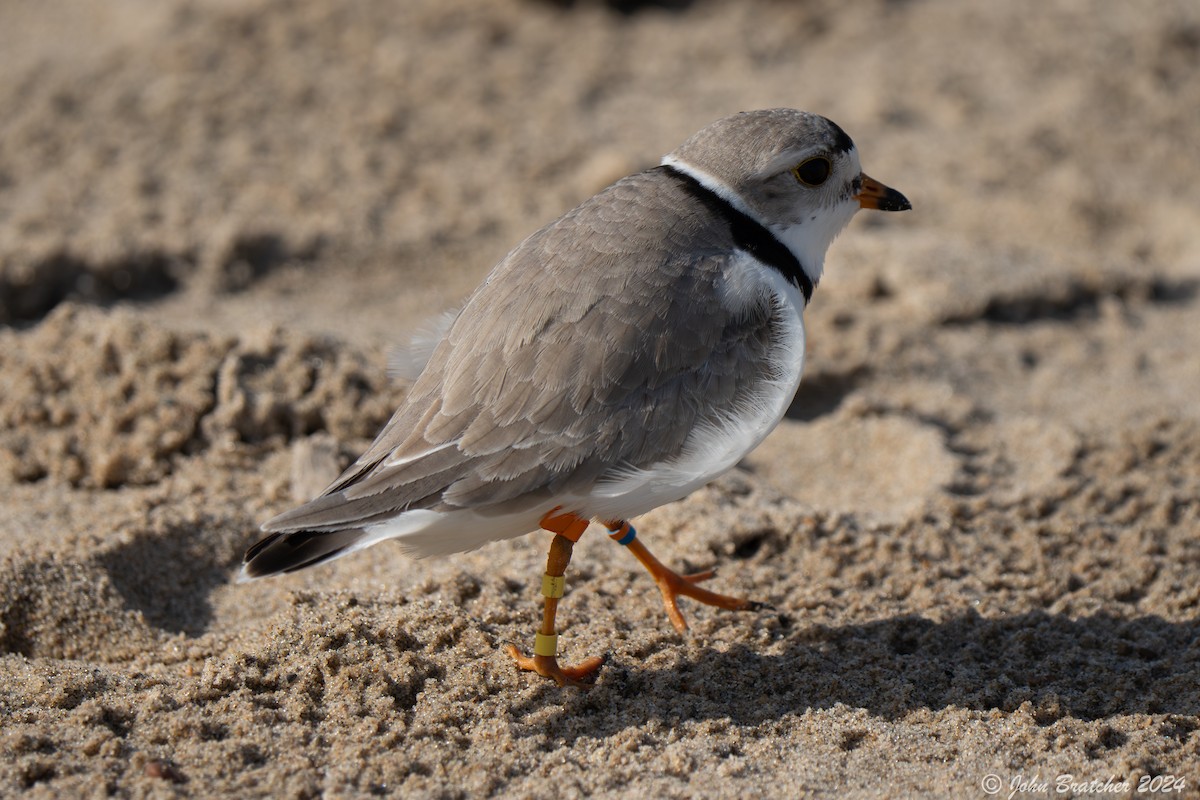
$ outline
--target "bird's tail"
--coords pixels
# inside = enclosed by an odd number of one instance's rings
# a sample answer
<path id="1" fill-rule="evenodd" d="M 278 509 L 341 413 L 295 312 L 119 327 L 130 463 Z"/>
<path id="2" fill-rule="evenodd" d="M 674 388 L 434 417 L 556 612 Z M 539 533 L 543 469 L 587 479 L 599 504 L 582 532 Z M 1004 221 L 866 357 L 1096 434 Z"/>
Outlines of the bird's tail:
<path id="1" fill-rule="evenodd" d="M 239 582 L 243 582 L 280 573 L 292 572 L 339 557 L 360 548 L 368 534 L 359 527 L 344 530 L 279 532 L 271 534 L 248 549 L 245 555 Z"/>

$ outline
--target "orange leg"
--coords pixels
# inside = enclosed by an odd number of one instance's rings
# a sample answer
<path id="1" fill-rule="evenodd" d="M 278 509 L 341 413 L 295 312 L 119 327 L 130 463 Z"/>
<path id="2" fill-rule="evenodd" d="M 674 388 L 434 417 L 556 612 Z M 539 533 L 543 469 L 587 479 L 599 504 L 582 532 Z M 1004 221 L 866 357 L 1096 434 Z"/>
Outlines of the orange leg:
<path id="1" fill-rule="evenodd" d="M 566 667 L 559 665 L 557 658 L 557 640 L 555 620 L 558 603 L 563 594 L 564 576 L 571 557 L 573 546 L 588 526 L 588 521 L 571 514 L 554 515 L 556 509 L 542 518 L 541 526 L 556 534 L 551 544 L 542 590 L 545 599 L 542 623 L 535 640 L 534 656 L 525 656 L 515 645 L 509 645 L 506 650 L 516 661 L 520 669 L 534 671 L 543 676 L 554 679 L 560 686 L 590 687 L 604 659 L 600 657 L 589 658 L 577 665 Z"/>
<path id="2" fill-rule="evenodd" d="M 604 523 L 610 531 L 610 538 L 627 547 L 652 576 L 661 592 L 667 614 L 678 632 L 684 633 L 689 627 L 677 605 L 678 596 L 686 596 L 705 604 L 731 610 L 750 610 L 755 611 L 771 608 L 766 603 L 723 595 L 700 588 L 695 584 L 712 577 L 715 573 L 711 570 L 687 575 L 680 575 L 662 564 L 636 537 L 636 530 L 625 520 Z"/>

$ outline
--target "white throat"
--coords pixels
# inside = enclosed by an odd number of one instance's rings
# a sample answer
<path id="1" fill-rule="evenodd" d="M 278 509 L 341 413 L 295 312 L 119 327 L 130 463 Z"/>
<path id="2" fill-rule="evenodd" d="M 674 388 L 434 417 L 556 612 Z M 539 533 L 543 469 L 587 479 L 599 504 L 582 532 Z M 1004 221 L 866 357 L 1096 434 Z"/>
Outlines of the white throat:
<path id="1" fill-rule="evenodd" d="M 766 226 L 794 254 L 814 285 L 818 284 L 823 274 L 825 256 L 832 242 L 850 221 L 859 208 L 858 203 L 852 200 L 831 208 L 824 208 L 800 224 Z"/>

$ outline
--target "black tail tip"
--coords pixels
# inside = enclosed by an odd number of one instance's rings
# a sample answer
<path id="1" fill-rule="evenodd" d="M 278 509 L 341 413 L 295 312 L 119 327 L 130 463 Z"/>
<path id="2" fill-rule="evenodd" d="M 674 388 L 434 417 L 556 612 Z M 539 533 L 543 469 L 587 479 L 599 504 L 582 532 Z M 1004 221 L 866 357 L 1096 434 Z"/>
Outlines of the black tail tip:
<path id="1" fill-rule="evenodd" d="M 330 560 L 344 553 L 362 537 L 363 531 L 359 529 L 336 531 L 304 531 L 272 533 L 248 549 L 245 554 L 239 581 L 243 582 L 282 573 L 292 572 Z"/>

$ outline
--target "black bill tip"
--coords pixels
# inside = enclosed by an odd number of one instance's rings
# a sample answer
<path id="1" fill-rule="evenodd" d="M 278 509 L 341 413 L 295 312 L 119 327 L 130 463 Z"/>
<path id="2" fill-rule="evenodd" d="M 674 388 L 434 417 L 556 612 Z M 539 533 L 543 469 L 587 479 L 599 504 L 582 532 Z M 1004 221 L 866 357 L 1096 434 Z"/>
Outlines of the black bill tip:
<path id="1" fill-rule="evenodd" d="M 855 196 L 862 208 L 885 211 L 902 211 L 911 210 L 912 206 L 908 199 L 901 193 L 864 174 L 861 177 L 861 188 Z"/>

